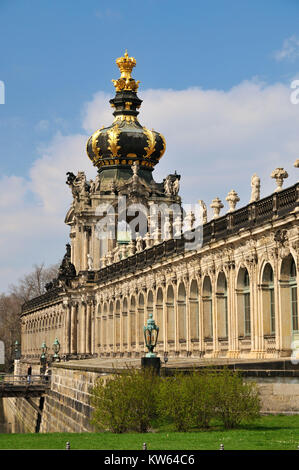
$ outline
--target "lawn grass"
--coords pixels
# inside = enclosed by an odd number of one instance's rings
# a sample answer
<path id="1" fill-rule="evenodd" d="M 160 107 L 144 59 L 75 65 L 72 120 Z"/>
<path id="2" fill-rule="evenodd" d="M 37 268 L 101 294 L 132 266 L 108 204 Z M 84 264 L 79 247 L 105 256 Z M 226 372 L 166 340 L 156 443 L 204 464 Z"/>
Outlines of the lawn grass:
<path id="1" fill-rule="evenodd" d="M 99 433 L 60 433 L 38 434 L 0 434 L 0 449 L 42 449 L 46 450 L 65 449 L 68 440 L 72 450 L 142 450 L 142 446 L 145 441 L 148 450 L 218 450 L 222 442 L 225 450 L 297 450 L 299 443 L 299 416 L 272 415 L 262 417 L 253 424 L 240 427 L 234 430 L 225 430 L 220 426 L 215 425 L 209 431 L 198 431 L 182 433 L 171 431 L 170 425 L 166 431 L 164 426 L 160 431 L 143 434 L 137 433 L 115 434 L 107 432 Z"/>

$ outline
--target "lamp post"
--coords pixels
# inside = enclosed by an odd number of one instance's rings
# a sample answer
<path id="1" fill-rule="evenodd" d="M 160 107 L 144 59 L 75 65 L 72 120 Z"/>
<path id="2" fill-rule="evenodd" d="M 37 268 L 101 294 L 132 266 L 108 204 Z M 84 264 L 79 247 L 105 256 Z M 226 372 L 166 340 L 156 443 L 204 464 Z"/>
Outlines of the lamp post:
<path id="1" fill-rule="evenodd" d="M 53 344 L 52 348 L 54 353 L 53 358 L 54 361 L 59 361 L 60 359 L 59 355 L 58 355 L 60 348 L 60 344 L 57 338 L 56 338 Z"/>
<path id="2" fill-rule="evenodd" d="M 41 363 L 40 373 L 43 373 L 45 371 L 46 367 L 47 356 L 46 356 L 48 348 L 45 342 L 43 342 L 41 346 L 42 353 L 40 357 L 40 365 Z"/>
<path id="3" fill-rule="evenodd" d="M 20 359 L 20 346 L 17 340 L 15 342 L 15 359 L 18 360 Z"/>
<path id="4" fill-rule="evenodd" d="M 148 348 L 148 352 L 145 357 L 156 357 L 156 355 L 153 351 L 157 343 L 158 336 L 159 332 L 159 328 L 156 324 L 151 313 L 147 321 L 147 325 L 143 327 L 146 346 Z"/>
<path id="5" fill-rule="evenodd" d="M 144 333 L 145 343 L 148 350 L 146 356 L 141 358 L 141 365 L 143 368 L 148 367 L 152 367 L 158 374 L 160 369 L 160 358 L 156 356 L 157 355 L 153 351 L 157 343 L 159 331 L 159 327 L 156 325 L 152 314 L 150 314 L 146 325 L 143 329 Z"/>

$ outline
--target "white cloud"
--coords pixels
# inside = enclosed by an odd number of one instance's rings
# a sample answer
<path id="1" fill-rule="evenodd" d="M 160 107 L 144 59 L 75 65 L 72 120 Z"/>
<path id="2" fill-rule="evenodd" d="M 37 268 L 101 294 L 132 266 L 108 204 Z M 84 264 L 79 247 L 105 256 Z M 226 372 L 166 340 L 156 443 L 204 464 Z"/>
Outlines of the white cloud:
<path id="1" fill-rule="evenodd" d="M 292 62 L 293 62 L 299 58 L 299 38 L 298 38 L 294 35 L 284 40 L 283 44 L 281 49 L 275 52 L 274 57 L 279 61 L 284 60 L 288 60 Z"/>
<path id="2" fill-rule="evenodd" d="M 244 82 L 228 91 L 216 90 L 205 90 L 197 88 L 178 91 L 172 90 L 140 90 L 139 96 L 143 101 L 140 111 L 140 123 L 161 132 L 166 138 L 167 150 L 153 174 L 156 181 L 161 181 L 169 173 L 176 171 L 181 174 L 181 193 L 186 203 L 194 203 L 201 198 L 209 205 L 214 197 L 221 197 L 227 211 L 226 196 L 231 189 L 236 189 L 241 199 L 239 206 L 248 204 L 250 196 L 250 179 L 254 172 L 261 177 L 263 197 L 275 190 L 275 183 L 269 176 L 275 167 L 285 167 L 290 175 L 285 185 L 294 184 L 298 179 L 297 169 L 293 168 L 293 162 L 299 157 L 299 107 L 290 103 L 290 89 L 282 84 L 268 85 L 254 81 Z M 113 119 L 109 101 L 111 96 L 99 91 L 83 108 L 82 124 L 86 134 L 63 135 L 58 133 L 50 143 L 38 149 L 40 156 L 31 168 L 28 178 L 21 178 L 13 175 L 4 177 L 0 186 L 0 207 L 1 225 L 0 256 L 2 261 L 0 271 L 0 291 L 6 289 L 7 285 L 15 280 L 14 273 L 29 271 L 34 263 L 44 262 L 48 264 L 55 263 L 64 253 L 64 246 L 68 237 L 68 230 L 63 221 L 71 200 L 70 190 L 65 183 L 67 170 L 76 173 L 80 170 L 85 170 L 89 179 L 97 174 L 86 154 L 85 147 L 88 136 L 103 125 L 109 126 Z"/>

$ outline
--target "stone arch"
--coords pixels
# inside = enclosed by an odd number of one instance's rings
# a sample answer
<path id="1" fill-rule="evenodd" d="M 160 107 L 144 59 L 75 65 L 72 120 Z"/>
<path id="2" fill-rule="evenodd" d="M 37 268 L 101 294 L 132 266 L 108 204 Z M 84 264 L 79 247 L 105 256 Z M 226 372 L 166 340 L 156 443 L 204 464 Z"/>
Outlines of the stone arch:
<path id="1" fill-rule="evenodd" d="M 114 341 L 114 330 L 113 326 L 114 320 L 114 304 L 112 300 L 111 300 L 109 304 L 109 311 L 107 325 L 108 330 L 107 331 L 108 339 L 108 343 L 111 349 L 112 347 L 113 349 Z"/>
<path id="2" fill-rule="evenodd" d="M 96 331 L 97 341 L 99 344 L 100 349 L 103 345 L 102 340 L 102 331 L 103 327 L 102 314 L 103 307 L 101 303 L 98 303 L 97 307 L 96 308 L 96 319 L 95 317 L 96 325 Z"/>
<path id="3" fill-rule="evenodd" d="M 264 336 L 270 335 L 274 335 L 276 330 L 276 307 L 275 302 L 274 279 L 274 271 L 271 264 L 269 262 L 265 262 L 262 268 L 261 273 L 261 297 L 263 325 L 263 332 Z"/>
<path id="4" fill-rule="evenodd" d="M 145 305 L 144 294 L 141 292 L 138 297 L 138 320 L 137 325 L 138 323 L 138 328 L 137 335 L 139 343 L 139 346 L 142 347 L 144 346 L 144 341 L 143 328 L 145 324 Z"/>
<path id="5" fill-rule="evenodd" d="M 166 306 L 167 328 L 167 340 L 169 344 L 174 344 L 175 340 L 175 317 L 174 296 L 174 290 L 172 285 L 169 285 L 167 289 L 166 298 Z"/>
<path id="6" fill-rule="evenodd" d="M 178 336 L 179 342 L 186 342 L 187 330 L 186 331 L 187 320 L 186 316 L 187 312 L 186 305 L 186 290 L 184 282 L 180 282 L 178 288 L 177 304 L 178 314 Z"/>
<path id="7" fill-rule="evenodd" d="M 248 269 L 244 266 L 240 266 L 237 277 L 237 290 L 236 288 L 237 296 L 237 304 L 238 326 L 238 337 L 251 337 L 251 305 L 250 282 L 250 278 Z"/>
<path id="8" fill-rule="evenodd" d="M 216 287 L 216 292 L 217 314 L 217 334 L 218 338 L 228 338 L 228 306 L 227 283 L 227 279 L 226 275 L 224 271 L 220 271 L 217 278 Z"/>
<path id="9" fill-rule="evenodd" d="M 297 269 L 295 260 L 291 253 L 282 260 L 280 268 L 280 276 L 279 285 L 280 289 L 281 315 L 280 321 L 281 327 L 281 333 L 283 350 L 290 352 L 298 347 L 293 345 L 298 342 L 299 338 L 298 300 L 297 277 Z"/>
<path id="10" fill-rule="evenodd" d="M 190 336 L 191 342 L 194 341 L 199 341 L 199 295 L 198 284 L 196 279 L 192 279 L 190 285 L 189 293 L 190 323 Z"/>
<path id="11" fill-rule="evenodd" d="M 163 343 L 164 341 L 164 331 L 163 310 L 163 304 L 164 300 L 163 295 L 163 291 L 162 287 L 158 287 L 156 295 L 156 324 L 158 325 L 159 329 L 158 343 Z"/>
<path id="12" fill-rule="evenodd" d="M 134 295 L 132 295 L 130 299 L 130 339 L 131 347 L 135 347 L 136 343 L 136 299 Z"/>
<path id="13" fill-rule="evenodd" d="M 122 310 L 122 332 L 123 344 L 124 348 L 127 347 L 128 343 L 128 302 L 126 296 L 123 301 Z"/>
<path id="14" fill-rule="evenodd" d="M 120 347 L 120 299 L 117 299 L 115 303 L 115 311 L 114 315 L 115 321 L 115 345 L 118 351 Z"/>
<path id="15" fill-rule="evenodd" d="M 205 275 L 202 286 L 203 319 L 203 330 L 205 339 L 213 339 L 213 311 L 212 288 L 212 283 L 209 275 Z"/>
<path id="16" fill-rule="evenodd" d="M 154 300 L 154 298 L 152 290 L 149 290 L 147 296 L 147 319 L 151 313 L 152 314 L 153 314 Z"/>
<path id="17" fill-rule="evenodd" d="M 108 322 L 108 307 L 107 302 L 104 302 L 103 308 L 102 325 L 102 342 L 104 347 L 106 348 L 108 344 L 107 332 Z"/>

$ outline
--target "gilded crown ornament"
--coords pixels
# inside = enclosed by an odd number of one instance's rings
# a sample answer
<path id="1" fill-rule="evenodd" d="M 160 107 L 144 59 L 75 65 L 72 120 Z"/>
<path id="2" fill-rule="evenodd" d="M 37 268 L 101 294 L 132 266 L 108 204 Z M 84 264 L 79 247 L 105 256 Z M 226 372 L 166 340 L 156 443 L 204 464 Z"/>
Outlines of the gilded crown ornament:
<path id="1" fill-rule="evenodd" d="M 131 76 L 132 71 L 136 64 L 136 58 L 128 56 L 127 49 L 124 56 L 116 59 L 116 63 L 118 66 L 121 73 L 121 77 L 117 80 L 112 80 L 113 83 L 117 92 L 124 91 L 131 91 L 136 92 L 138 89 L 140 81 L 135 81 Z"/>
<path id="2" fill-rule="evenodd" d="M 109 101 L 113 109 L 114 120 L 111 126 L 106 127 L 102 127 L 98 130 L 88 139 L 87 146 L 87 153 L 93 164 L 101 171 L 107 168 L 122 169 L 131 170 L 133 164 L 136 162 L 142 170 L 152 170 L 164 154 L 166 147 L 166 143 L 163 135 L 153 130 L 150 130 L 140 124 L 137 118 L 142 101 L 137 95 L 136 91 L 140 82 L 136 82 L 131 76 L 132 71 L 136 64 L 136 58 L 130 57 L 126 51 L 123 57 L 116 59 L 116 63 L 121 73 L 121 77 L 117 80 L 113 80 L 116 91 L 115 97 Z"/>

